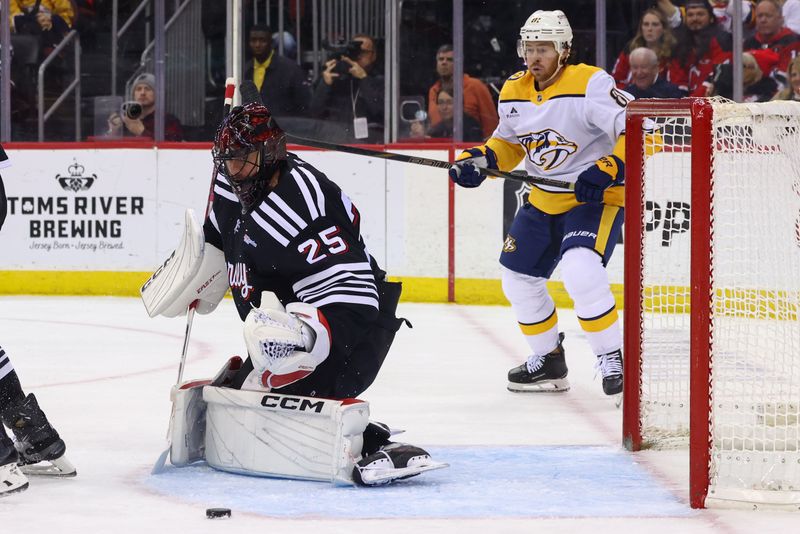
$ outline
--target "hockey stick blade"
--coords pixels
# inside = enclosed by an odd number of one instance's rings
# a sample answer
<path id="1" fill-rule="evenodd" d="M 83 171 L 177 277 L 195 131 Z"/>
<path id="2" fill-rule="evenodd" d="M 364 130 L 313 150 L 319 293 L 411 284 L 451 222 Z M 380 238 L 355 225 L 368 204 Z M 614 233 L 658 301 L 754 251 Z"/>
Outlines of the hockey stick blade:
<path id="1" fill-rule="evenodd" d="M 168 447 L 160 454 L 151 471 L 151 475 L 156 475 L 161 473 L 165 470 L 165 466 L 168 455 L 171 449 L 171 442 Z"/>
<path id="2" fill-rule="evenodd" d="M 297 136 L 287 133 L 288 142 L 300 145 L 365 156 L 444 169 L 450 169 L 454 163 L 416 156 L 411 156 L 397 153 L 381 151 L 346 145 L 336 144 Z M 561 180 L 529 175 L 523 170 L 508 172 L 492 169 L 476 167 L 480 174 L 504 179 L 536 185 L 544 185 L 574 190 L 574 184 Z"/>

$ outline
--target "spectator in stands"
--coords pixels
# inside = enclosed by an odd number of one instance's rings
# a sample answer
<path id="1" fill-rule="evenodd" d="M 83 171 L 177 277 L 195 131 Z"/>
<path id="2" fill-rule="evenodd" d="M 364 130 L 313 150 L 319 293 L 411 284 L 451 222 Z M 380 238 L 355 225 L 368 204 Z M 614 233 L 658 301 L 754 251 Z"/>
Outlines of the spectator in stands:
<path id="1" fill-rule="evenodd" d="M 756 34 L 744 42 L 744 49 L 771 49 L 779 55 L 779 59 L 776 69 L 770 74 L 782 87 L 786 85 L 786 71 L 790 62 L 800 51 L 800 36 L 784 26 L 784 21 L 779 0 L 759 0 L 756 7 Z"/>
<path id="2" fill-rule="evenodd" d="M 312 97 L 310 109 L 312 117 L 341 123 L 344 141 L 353 141 L 381 142 L 383 138 L 384 94 L 384 78 L 376 72 L 377 51 L 374 39 L 366 34 L 356 34 L 351 40 L 360 42 L 361 46 L 357 58 L 352 58 L 342 54 L 339 59 L 333 58 L 326 62 L 320 79 Z"/>
<path id="3" fill-rule="evenodd" d="M 421 121 L 411 123 L 411 136 L 421 138 L 425 137 L 430 138 L 435 138 L 452 139 L 454 126 L 454 99 L 452 94 L 452 88 L 443 87 L 438 91 L 436 107 L 441 121 L 431 126 L 425 132 L 424 125 Z M 475 119 L 465 112 L 463 112 L 463 141 L 483 142 L 484 138 L 480 125 Z"/>
<path id="4" fill-rule="evenodd" d="M 629 55 L 631 75 L 631 83 L 624 88 L 628 92 L 636 98 L 680 98 L 686 94 L 659 74 L 659 59 L 655 51 L 646 47 L 640 47 L 631 51 Z"/>
<path id="5" fill-rule="evenodd" d="M 108 120 L 109 129 L 108 136 L 113 138 L 128 137 L 155 138 L 155 75 L 148 73 L 143 73 L 135 79 L 132 89 L 132 100 L 138 103 L 141 107 L 141 114 L 136 118 L 127 113 L 113 113 Z M 164 120 L 164 139 L 168 141 L 183 141 L 183 128 L 179 120 L 173 115 L 166 113 Z"/>
<path id="6" fill-rule="evenodd" d="M 742 57 L 743 79 L 743 102 L 767 102 L 776 94 L 778 87 L 776 81 L 765 74 L 771 71 L 778 58 L 775 52 L 768 50 L 757 50 L 743 53 Z M 719 95 L 729 99 L 733 97 L 732 65 L 728 63 L 717 67 L 709 89 L 709 96 Z M 755 57 L 759 55 L 760 63 Z"/>
<path id="7" fill-rule="evenodd" d="M 657 56 L 659 67 L 658 76 L 679 86 L 686 86 L 685 76 L 683 69 L 670 69 L 674 49 L 676 44 L 676 40 L 664 14 L 656 8 L 649 8 L 641 17 L 637 32 L 634 38 L 628 42 L 618 57 L 612 71 L 612 75 L 617 83 L 618 88 L 622 88 L 631 83 L 631 71 L 629 59 L 629 54 L 635 49 L 642 47 L 650 48 Z M 677 75 L 679 80 L 672 80 Z"/>
<path id="8" fill-rule="evenodd" d="M 70 0 L 10 0 L 9 17 L 12 31 L 19 34 L 30 34 L 39 36 L 41 45 L 41 56 L 46 57 L 61 41 L 71 28 L 75 17 L 73 6 Z"/>
<path id="9" fill-rule="evenodd" d="M 717 24 L 724 30 L 728 32 L 732 32 L 732 21 L 735 5 L 729 0 L 710 0 L 710 5 Z M 670 0 L 657 0 L 656 4 L 661 11 L 668 17 L 670 27 L 677 28 L 685 18 L 685 11 L 686 7 L 680 8 L 676 7 Z M 755 20 L 754 14 L 755 0 L 739 0 L 741 3 L 741 10 L 744 29 L 745 33 L 752 33 Z"/>
<path id="10" fill-rule="evenodd" d="M 791 61 L 789 65 L 787 74 L 788 80 L 788 86 L 784 89 L 778 92 L 773 98 L 773 100 L 787 100 L 800 101 L 800 55 Z"/>
<path id="11" fill-rule="evenodd" d="M 688 81 L 686 89 L 690 96 L 705 96 L 708 90 L 709 80 L 713 74 L 715 66 L 728 62 L 731 58 L 732 39 L 730 34 L 718 26 L 709 0 L 687 0 L 684 6 L 685 12 L 684 22 L 675 30 L 676 37 L 678 41 L 675 51 L 675 63 L 672 68 L 684 70 Z"/>
<path id="12" fill-rule="evenodd" d="M 483 138 L 488 138 L 493 133 L 499 122 L 496 107 L 488 88 L 484 83 L 464 73 L 463 78 L 463 101 L 465 113 L 477 121 L 480 125 Z M 436 58 L 436 67 L 439 78 L 430 88 L 428 94 L 428 111 L 431 127 L 438 125 L 442 119 L 438 109 L 438 93 L 444 87 L 452 87 L 454 67 L 453 50 L 452 45 L 442 45 L 437 51 Z"/>
<path id="13" fill-rule="evenodd" d="M 272 35 L 270 29 L 263 25 L 253 25 L 250 30 L 248 36 L 248 45 L 252 58 L 245 66 L 244 73 L 244 79 L 253 80 L 260 92 L 263 103 L 276 117 L 289 116 L 304 116 L 308 114 L 311 94 L 310 86 L 305 75 L 302 70 L 297 64 L 286 57 L 279 55 L 273 47 Z"/>

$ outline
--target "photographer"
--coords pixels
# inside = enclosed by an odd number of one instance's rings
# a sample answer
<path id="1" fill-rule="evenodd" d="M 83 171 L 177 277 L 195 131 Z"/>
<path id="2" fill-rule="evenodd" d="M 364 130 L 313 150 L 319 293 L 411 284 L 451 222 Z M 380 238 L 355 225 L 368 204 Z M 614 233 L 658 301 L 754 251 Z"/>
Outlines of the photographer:
<path id="1" fill-rule="evenodd" d="M 382 141 L 384 104 L 384 78 L 374 72 L 377 58 L 375 42 L 370 36 L 358 33 L 344 50 L 334 50 L 334 56 L 327 61 L 311 101 L 311 115 L 315 118 L 338 122 L 344 133 L 341 141 L 348 142 L 356 141 L 373 143 Z M 361 45 L 357 49 L 355 43 Z"/>
<path id="2" fill-rule="evenodd" d="M 120 112 L 111 114 L 108 119 L 108 137 L 130 137 L 155 138 L 155 78 L 153 74 L 143 72 L 134 82 L 131 95 L 132 101 L 124 103 Z M 164 140 L 169 141 L 184 141 L 183 128 L 177 117 L 167 113 L 164 119 Z"/>

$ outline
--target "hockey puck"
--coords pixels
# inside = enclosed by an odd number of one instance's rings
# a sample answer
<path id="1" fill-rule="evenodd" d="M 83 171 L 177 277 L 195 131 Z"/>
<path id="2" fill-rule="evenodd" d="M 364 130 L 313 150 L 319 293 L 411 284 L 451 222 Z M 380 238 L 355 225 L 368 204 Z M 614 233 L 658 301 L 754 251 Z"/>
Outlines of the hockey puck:
<path id="1" fill-rule="evenodd" d="M 228 508 L 210 508 L 206 510 L 206 516 L 208 519 L 229 518 L 231 517 L 231 510 Z"/>

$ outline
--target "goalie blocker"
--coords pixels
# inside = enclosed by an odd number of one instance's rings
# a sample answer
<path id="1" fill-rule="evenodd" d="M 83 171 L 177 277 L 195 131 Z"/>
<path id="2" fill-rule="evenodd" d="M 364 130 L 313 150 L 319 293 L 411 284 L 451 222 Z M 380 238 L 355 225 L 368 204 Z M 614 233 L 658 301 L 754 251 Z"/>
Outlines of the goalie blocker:
<path id="1" fill-rule="evenodd" d="M 203 314 L 211 313 L 223 298 L 228 288 L 227 272 L 223 252 L 215 247 L 206 244 L 202 229 L 195 218 L 193 210 L 187 209 L 185 215 L 185 230 L 179 245 L 157 270 L 151 276 L 140 289 L 141 297 L 150 317 L 162 316 L 171 317 L 185 315 L 190 305 L 197 300 L 197 312 Z"/>
<path id="2" fill-rule="evenodd" d="M 241 365 L 241 358 L 232 359 L 215 380 L 190 381 L 174 387 L 172 393 L 176 417 L 172 429 L 170 460 L 173 465 L 180 467 L 204 460 L 214 468 L 239 474 L 331 482 L 337 484 L 378 485 L 448 466 L 432 460 L 424 450 L 410 445 L 388 442 L 389 431 L 369 421 L 369 403 L 356 399 L 336 400 L 278 394 L 265 391 L 243 391 L 215 385 L 225 383 Z M 376 449 L 376 441 L 382 441 L 384 445 Z M 372 454 L 361 455 L 374 448 Z"/>

